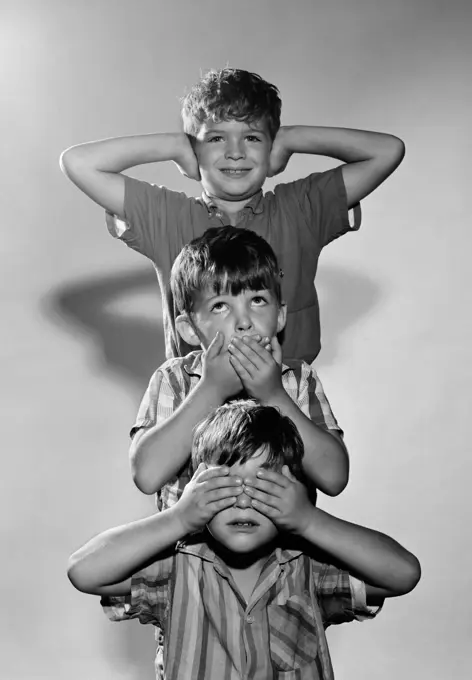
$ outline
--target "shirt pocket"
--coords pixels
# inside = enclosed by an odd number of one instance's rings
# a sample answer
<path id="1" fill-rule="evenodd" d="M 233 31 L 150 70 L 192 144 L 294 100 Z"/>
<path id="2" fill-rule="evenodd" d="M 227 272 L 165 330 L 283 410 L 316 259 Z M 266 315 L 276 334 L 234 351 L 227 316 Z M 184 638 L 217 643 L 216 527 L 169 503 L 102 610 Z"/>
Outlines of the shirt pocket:
<path id="1" fill-rule="evenodd" d="M 303 596 L 299 594 L 286 597 L 281 592 L 276 600 L 268 607 L 268 619 L 270 652 L 275 678 L 286 680 L 304 680 L 308 678 L 317 679 L 317 675 L 313 674 L 313 670 L 318 664 L 318 646 L 317 629 L 311 606 L 309 594 Z"/>

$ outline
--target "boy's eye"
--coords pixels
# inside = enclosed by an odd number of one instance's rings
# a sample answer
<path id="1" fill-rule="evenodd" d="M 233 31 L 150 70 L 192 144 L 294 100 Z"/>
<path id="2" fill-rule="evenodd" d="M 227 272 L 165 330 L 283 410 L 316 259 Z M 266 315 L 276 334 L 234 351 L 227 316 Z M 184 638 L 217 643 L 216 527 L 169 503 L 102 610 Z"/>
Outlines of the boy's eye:
<path id="1" fill-rule="evenodd" d="M 255 305 L 260 306 L 267 304 L 267 300 L 262 296 L 254 296 L 252 299 L 252 301 Z"/>
<path id="2" fill-rule="evenodd" d="M 226 306 L 226 304 L 222 302 L 218 302 L 214 304 L 213 304 L 211 308 L 211 312 L 215 312 L 218 313 L 224 310 Z"/>
<path id="3" fill-rule="evenodd" d="M 216 135 L 207 139 L 208 142 L 218 142 L 223 140 L 223 137 L 220 135 Z"/>
<path id="4" fill-rule="evenodd" d="M 245 138 L 250 142 L 257 142 L 261 141 L 260 138 L 254 135 L 249 135 Z"/>

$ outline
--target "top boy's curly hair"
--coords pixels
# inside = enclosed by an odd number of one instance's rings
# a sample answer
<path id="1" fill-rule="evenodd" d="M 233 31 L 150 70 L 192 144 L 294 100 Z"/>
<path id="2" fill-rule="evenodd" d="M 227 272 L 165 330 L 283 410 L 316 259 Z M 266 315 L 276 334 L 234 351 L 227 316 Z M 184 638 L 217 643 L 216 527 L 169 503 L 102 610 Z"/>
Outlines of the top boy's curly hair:
<path id="1" fill-rule="evenodd" d="M 220 70 L 210 70 L 193 86 L 188 94 L 182 98 L 182 115 L 184 130 L 190 137 L 195 137 L 204 121 L 210 119 L 214 122 L 233 120 L 250 123 L 255 121 L 264 120 L 267 124 L 270 137 L 274 139 L 280 126 L 281 102 L 278 89 L 273 85 L 262 79 L 259 75 L 240 69 L 225 68 Z"/>
<path id="2" fill-rule="evenodd" d="M 267 451 L 267 458 L 263 467 L 280 472 L 283 465 L 287 465 L 295 478 L 306 484 L 306 480 L 302 467 L 302 461 L 304 453 L 304 446 L 298 431 L 292 420 L 283 414 L 275 407 L 262 405 L 252 400 L 239 400 L 222 405 L 195 427 L 192 448 L 192 463 L 195 470 L 202 461 L 208 465 L 225 465 L 230 467 L 238 463 L 242 464 L 263 451 Z"/>
<path id="3" fill-rule="evenodd" d="M 280 306 L 282 301 L 281 280 L 283 273 L 279 268 L 275 254 L 267 241 L 250 230 L 229 226 L 208 228 L 203 235 L 193 240 L 182 249 L 173 264 L 170 276 L 170 284 L 174 305 L 178 313 L 192 314 L 195 294 L 209 288 L 216 295 L 226 294 L 237 295 L 246 290 L 271 290 Z"/>

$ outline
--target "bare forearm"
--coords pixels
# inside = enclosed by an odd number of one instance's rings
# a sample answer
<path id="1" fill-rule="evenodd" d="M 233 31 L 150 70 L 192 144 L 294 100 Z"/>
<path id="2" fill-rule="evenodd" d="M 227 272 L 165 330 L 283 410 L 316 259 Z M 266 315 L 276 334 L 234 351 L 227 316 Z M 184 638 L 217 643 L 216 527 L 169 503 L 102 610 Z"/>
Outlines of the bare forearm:
<path id="1" fill-rule="evenodd" d="M 179 161 L 183 151 L 189 143 L 185 133 L 154 133 L 142 135 L 120 137 L 96 141 L 77 145 L 66 150 L 61 157 L 62 164 L 67 169 L 68 164 L 76 162 L 84 164 L 99 171 L 117 173 L 137 165 L 155 162 L 168 161 Z"/>
<path id="2" fill-rule="evenodd" d="M 75 587 L 84 592 L 99 594 L 108 586 L 125 581 L 154 557 L 173 545 L 184 536 L 184 528 L 177 511 L 173 508 L 161 513 L 118 527 L 105 531 L 92 539 L 72 555 L 69 561 L 68 574 Z"/>
<path id="3" fill-rule="evenodd" d="M 390 153 L 393 146 L 397 147 L 403 144 L 398 138 L 389 134 L 345 128 L 313 126 L 287 126 L 282 128 L 284 143 L 291 153 L 301 153 L 322 155 L 332 157 L 347 163 L 356 162 L 370 159 L 383 153 Z"/>
<path id="4" fill-rule="evenodd" d="M 343 443 L 332 435 L 318 427 L 303 413 L 295 402 L 294 402 L 285 391 L 271 398 L 270 405 L 278 407 L 282 413 L 292 419 L 297 427 L 304 444 L 305 451 L 303 461 L 304 470 L 307 475 L 321 491 L 331 496 L 339 494 L 347 485 L 349 473 L 349 460 L 347 451 Z"/>
<path id="5" fill-rule="evenodd" d="M 345 128 L 295 126 L 281 129 L 280 145 L 290 153 L 304 153 L 325 155 L 343 161 L 342 174 L 349 208 L 355 205 L 374 190 L 397 168 L 404 156 L 405 148 L 403 142 L 393 135 Z"/>
<path id="6" fill-rule="evenodd" d="M 214 408 L 221 405 L 222 401 L 218 391 L 207 385 L 202 380 L 170 418 L 145 432 L 132 445 L 130 453 L 132 472 L 135 483 L 142 492 L 149 494 L 154 493 L 173 477 L 188 460 L 191 448 L 193 429 Z"/>
<path id="7" fill-rule="evenodd" d="M 182 133 L 161 133 L 108 139 L 77 145 L 64 151 L 60 159 L 61 168 L 68 178 L 91 199 L 110 212 L 124 218 L 125 177 L 120 174 L 123 170 L 140 164 L 171 160 L 176 162 L 180 167 L 185 168 L 188 176 L 196 173 L 196 159 L 186 135 Z"/>
<path id="8" fill-rule="evenodd" d="M 375 588 L 380 589 L 385 597 L 405 594 L 414 588 L 420 577 L 420 566 L 416 557 L 387 535 L 334 517 L 320 509 L 312 507 L 304 529 L 301 533 L 304 538 L 332 556 L 356 576 Z"/>

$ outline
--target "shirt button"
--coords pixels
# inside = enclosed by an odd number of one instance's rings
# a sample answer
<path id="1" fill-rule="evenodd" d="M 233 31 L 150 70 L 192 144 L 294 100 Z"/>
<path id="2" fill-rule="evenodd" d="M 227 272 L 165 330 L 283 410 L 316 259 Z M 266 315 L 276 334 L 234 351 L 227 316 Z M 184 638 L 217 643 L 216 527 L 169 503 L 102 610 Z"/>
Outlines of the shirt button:
<path id="1" fill-rule="evenodd" d="M 246 621 L 248 624 L 252 624 L 254 621 L 254 617 L 251 615 L 250 615 L 246 617 Z"/>

